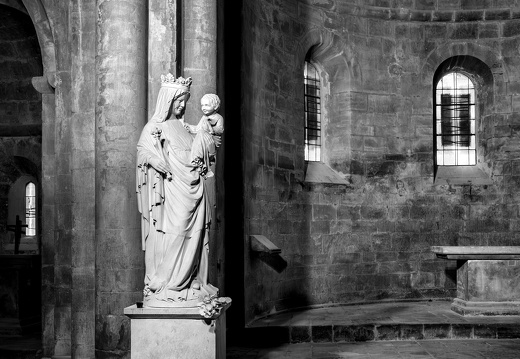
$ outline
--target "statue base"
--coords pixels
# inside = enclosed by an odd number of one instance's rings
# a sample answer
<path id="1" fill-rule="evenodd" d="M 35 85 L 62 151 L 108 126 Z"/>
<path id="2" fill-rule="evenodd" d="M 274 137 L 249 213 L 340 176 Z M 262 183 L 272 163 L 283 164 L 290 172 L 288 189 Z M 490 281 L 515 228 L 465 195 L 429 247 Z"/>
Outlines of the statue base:
<path id="1" fill-rule="evenodd" d="M 204 301 L 205 298 L 209 298 L 218 297 L 219 289 L 209 283 L 201 286 L 200 284 L 195 288 L 191 286 L 180 291 L 168 290 L 164 290 L 158 293 L 155 293 L 148 290 L 146 285 L 144 290 L 147 294 L 144 295 L 143 302 L 144 307 L 151 307 L 158 308 L 167 307 L 165 308 L 174 307 L 197 307 L 200 302 Z"/>
<path id="2" fill-rule="evenodd" d="M 144 297 L 143 302 L 143 307 L 154 308 L 196 308 L 201 301 L 200 299 L 197 299 L 177 302 L 169 301 L 158 300 L 153 297 L 147 296 L 149 297 Z"/>
<path id="3" fill-rule="evenodd" d="M 172 358 L 185 359 L 226 359 L 226 310 L 232 304 L 228 303 L 222 307 L 218 314 L 210 318 L 206 318 L 200 315 L 198 308 L 185 308 L 181 307 L 171 308 L 153 308 L 147 307 L 139 308 L 135 305 L 125 308 L 123 313 L 131 319 L 131 359 L 168 359 Z"/>

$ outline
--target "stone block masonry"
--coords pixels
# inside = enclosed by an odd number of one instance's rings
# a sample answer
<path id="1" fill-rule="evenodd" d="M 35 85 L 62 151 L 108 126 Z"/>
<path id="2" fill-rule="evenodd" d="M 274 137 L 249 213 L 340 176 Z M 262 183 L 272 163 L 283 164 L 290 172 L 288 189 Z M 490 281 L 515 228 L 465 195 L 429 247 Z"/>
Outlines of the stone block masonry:
<path id="1" fill-rule="evenodd" d="M 0 151 L 3 155 L 2 162 L 0 166 L 0 185 L 3 189 L 0 193 L 0 206 L 3 212 L 0 221 L 0 254 L 14 254 L 14 234 L 7 231 L 7 226 L 14 224 L 15 213 L 9 213 L 8 203 L 9 189 L 21 175 L 31 175 L 36 178 L 41 170 L 41 127 L 42 97 L 32 86 L 30 78 L 42 75 L 41 55 L 39 51 L 37 35 L 28 15 L 8 7 L 2 7 L 2 21 L 4 28 L 0 37 Z M 28 169 L 16 163 L 15 156 L 33 168 L 29 174 Z M 31 254 L 38 254 L 37 245 Z M 38 192 L 41 197 L 41 188 L 38 184 Z M 24 213 L 18 213 L 22 218 Z"/>
<path id="2" fill-rule="evenodd" d="M 281 256 L 287 263 L 286 270 L 279 272 L 265 263 L 245 255 L 246 321 L 266 312 L 307 305 L 389 299 L 454 297 L 456 289 L 456 266 L 436 259 L 429 249 L 431 245 L 513 245 L 518 243 L 514 229 L 518 220 L 518 181 L 510 169 L 519 151 L 516 136 L 508 119 L 517 116 L 512 100 L 515 90 L 507 85 L 518 82 L 520 70 L 510 54 L 508 43 L 518 42 L 512 10 L 486 3 L 485 9 L 475 2 L 449 3 L 445 1 L 411 2 L 408 9 L 399 11 L 389 2 L 381 8 L 334 3 L 334 10 L 315 4 L 298 4 L 299 13 L 292 13 L 293 7 L 279 2 L 261 1 L 244 5 L 244 63 L 249 68 L 244 83 L 243 125 L 246 141 L 244 145 L 246 233 L 267 236 L 281 251 Z M 432 91 L 435 71 L 446 58 L 459 55 L 474 56 L 490 69 L 474 76 L 493 83 L 479 105 L 479 120 L 485 130 L 478 133 L 479 167 L 492 178 L 492 184 L 456 186 L 435 184 Z M 303 156 L 303 65 L 307 55 L 319 68 L 321 79 L 322 161 L 346 179 L 347 185 L 306 183 Z M 270 56 L 269 44 L 297 43 L 295 53 L 278 46 L 275 56 Z M 278 113 L 277 121 L 272 123 L 271 113 Z M 282 128 L 284 136 L 276 136 Z M 296 25 L 283 26 L 286 21 Z M 282 210 L 269 211 L 274 206 Z"/>

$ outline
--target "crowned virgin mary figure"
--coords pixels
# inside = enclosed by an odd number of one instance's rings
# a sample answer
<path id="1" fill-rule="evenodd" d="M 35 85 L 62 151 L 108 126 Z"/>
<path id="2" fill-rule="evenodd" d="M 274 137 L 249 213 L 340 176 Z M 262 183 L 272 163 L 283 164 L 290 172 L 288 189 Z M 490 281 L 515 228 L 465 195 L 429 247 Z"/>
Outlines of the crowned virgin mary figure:
<path id="1" fill-rule="evenodd" d="M 154 114 L 143 129 L 137 147 L 137 193 L 142 229 L 142 243 L 145 254 L 144 305 L 150 307 L 195 306 L 203 298 L 217 295 L 218 289 L 208 283 L 208 249 L 210 217 L 210 209 L 204 181 L 191 163 L 190 154 L 194 135 L 185 130 L 183 118 L 185 107 L 190 95 L 191 78 L 176 78 L 169 74 L 161 77 L 161 85 Z"/>

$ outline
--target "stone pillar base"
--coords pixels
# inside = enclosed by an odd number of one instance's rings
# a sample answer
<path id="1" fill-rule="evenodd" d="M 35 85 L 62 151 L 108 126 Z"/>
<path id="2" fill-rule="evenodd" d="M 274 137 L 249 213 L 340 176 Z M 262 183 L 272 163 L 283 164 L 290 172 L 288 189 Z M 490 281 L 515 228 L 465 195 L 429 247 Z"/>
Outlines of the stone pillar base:
<path id="1" fill-rule="evenodd" d="M 225 312 L 231 304 L 227 304 L 221 311 L 219 315 L 207 320 L 199 314 L 198 308 L 138 308 L 134 305 L 124 309 L 124 314 L 131 319 L 131 359 L 169 359 L 173 358 L 182 359 L 226 359 L 226 327 Z"/>
<path id="2" fill-rule="evenodd" d="M 455 298 L 451 305 L 451 310 L 463 316 L 487 316 L 510 315 L 520 315 L 520 301 L 502 302 L 482 302 L 468 301 L 457 298 Z"/>

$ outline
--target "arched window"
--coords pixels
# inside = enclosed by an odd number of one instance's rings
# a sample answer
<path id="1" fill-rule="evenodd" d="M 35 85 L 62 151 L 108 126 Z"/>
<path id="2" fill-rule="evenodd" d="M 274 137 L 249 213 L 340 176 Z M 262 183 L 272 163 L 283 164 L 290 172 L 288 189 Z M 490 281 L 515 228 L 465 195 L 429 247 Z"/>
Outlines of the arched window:
<path id="1" fill-rule="evenodd" d="M 437 166 L 471 166 L 476 165 L 477 161 L 476 144 L 476 138 L 475 89 L 473 83 L 469 77 L 459 72 L 452 72 L 443 76 L 436 85 L 435 108 L 435 130 L 436 154 L 435 158 Z"/>
<path id="2" fill-rule="evenodd" d="M 304 72 L 304 94 L 305 128 L 305 161 L 321 161 L 321 109 L 320 86 L 320 80 L 317 69 L 309 61 L 305 61 Z"/>
<path id="3" fill-rule="evenodd" d="M 25 212 L 26 222 L 25 220 L 27 226 L 25 230 L 26 236 L 32 236 L 36 235 L 36 185 L 32 182 L 28 182 L 25 188 Z"/>

